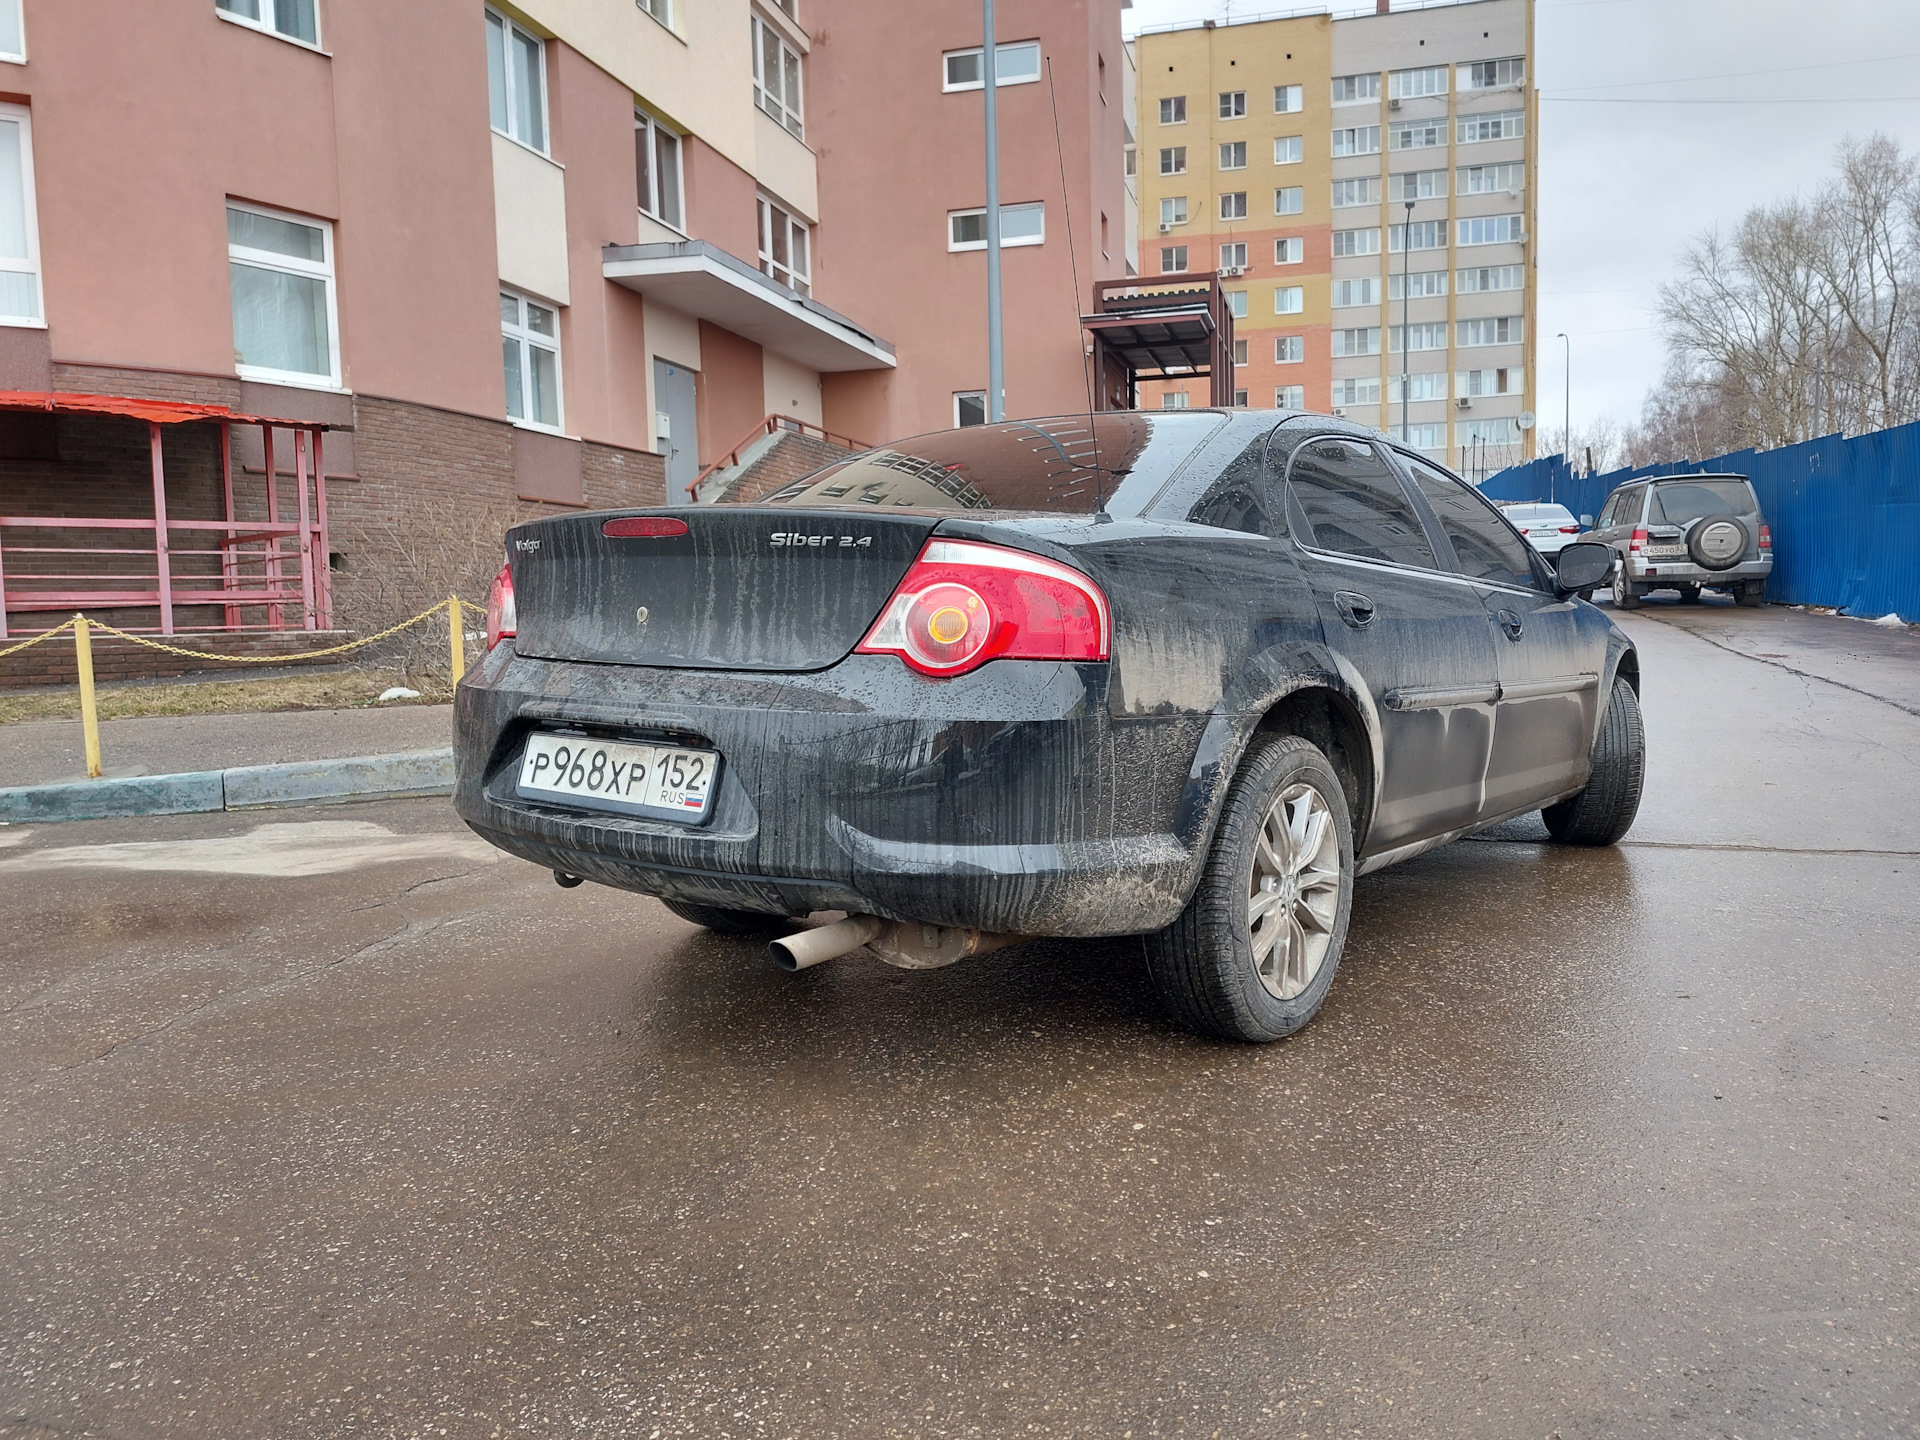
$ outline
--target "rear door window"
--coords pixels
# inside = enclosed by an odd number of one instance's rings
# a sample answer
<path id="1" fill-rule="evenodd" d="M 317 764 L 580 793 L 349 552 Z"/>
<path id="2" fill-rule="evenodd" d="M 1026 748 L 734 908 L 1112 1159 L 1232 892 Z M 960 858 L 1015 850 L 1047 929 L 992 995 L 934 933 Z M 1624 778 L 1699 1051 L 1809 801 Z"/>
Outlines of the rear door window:
<path id="1" fill-rule="evenodd" d="M 1531 546 L 1516 533 L 1484 497 L 1450 475 L 1426 463 L 1404 457 L 1419 488 L 1452 545 L 1461 572 L 1475 579 L 1530 588 L 1538 587 Z"/>
<path id="2" fill-rule="evenodd" d="M 1725 514 L 1743 515 L 1753 513 L 1757 509 L 1746 481 L 1735 480 L 1701 480 L 1654 486 L 1650 522 L 1655 524 L 1684 525 L 1708 515 Z"/>
<path id="3" fill-rule="evenodd" d="M 1382 456 L 1368 443 L 1341 437 L 1323 437 L 1305 442 L 1295 452 L 1288 471 L 1288 492 L 1301 537 L 1318 548 L 1364 559 L 1425 569 L 1439 568 L 1420 518 L 1402 485 Z"/>

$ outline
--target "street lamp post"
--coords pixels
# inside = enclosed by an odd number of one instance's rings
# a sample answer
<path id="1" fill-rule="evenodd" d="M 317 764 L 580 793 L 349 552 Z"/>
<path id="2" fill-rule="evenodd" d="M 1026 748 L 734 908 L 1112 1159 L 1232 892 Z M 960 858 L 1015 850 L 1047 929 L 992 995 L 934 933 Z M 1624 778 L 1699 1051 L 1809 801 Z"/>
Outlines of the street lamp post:
<path id="1" fill-rule="evenodd" d="M 1565 332 L 1559 332 L 1556 337 L 1563 339 L 1565 358 L 1563 369 L 1564 390 L 1563 409 L 1563 456 L 1571 474 L 1571 461 L 1572 449 L 1570 419 L 1570 336 Z M 1549 474 L 1550 494 L 1552 500 L 1552 473 L 1550 469 Z"/>
<path id="2" fill-rule="evenodd" d="M 1410 285 L 1411 223 L 1415 202 L 1410 199 L 1405 202 L 1406 223 L 1403 227 L 1403 313 L 1402 336 L 1403 372 L 1402 399 L 1402 445 L 1410 444 L 1410 327 L 1408 321 L 1410 298 Z"/>
<path id="3" fill-rule="evenodd" d="M 1001 267 L 1001 236 L 997 142 L 997 62 L 995 36 L 994 0 L 983 0 L 983 37 L 982 66 L 984 89 L 985 173 L 985 220 L 987 244 L 988 379 L 987 418 L 990 424 L 1005 421 Z"/>

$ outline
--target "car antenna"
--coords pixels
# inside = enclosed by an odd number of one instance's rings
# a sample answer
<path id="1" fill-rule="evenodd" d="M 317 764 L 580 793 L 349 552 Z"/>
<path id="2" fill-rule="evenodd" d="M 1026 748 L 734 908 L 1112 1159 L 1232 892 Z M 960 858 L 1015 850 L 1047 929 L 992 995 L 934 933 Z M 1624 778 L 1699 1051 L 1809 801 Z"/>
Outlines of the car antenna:
<path id="1" fill-rule="evenodd" d="M 1079 322 L 1077 256 L 1074 240 L 1070 201 L 1050 54 L 1045 57 L 1049 99 L 1059 163 L 1072 283 L 1073 311 L 1077 326 Z M 1082 368 L 1086 391 L 1089 432 L 1092 438 L 1096 504 L 1095 523 L 1106 523 L 1112 520 L 1105 507 L 1100 467 L 1098 434 L 1095 422 L 1095 404 L 1093 380 L 1083 358 Z"/>

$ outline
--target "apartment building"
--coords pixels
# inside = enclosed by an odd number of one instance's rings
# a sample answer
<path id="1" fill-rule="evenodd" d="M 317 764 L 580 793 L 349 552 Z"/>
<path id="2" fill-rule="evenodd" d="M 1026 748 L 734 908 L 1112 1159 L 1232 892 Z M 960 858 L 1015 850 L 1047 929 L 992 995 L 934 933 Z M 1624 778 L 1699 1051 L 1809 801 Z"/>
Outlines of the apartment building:
<path id="1" fill-rule="evenodd" d="M 950 425 L 983 412 L 986 373 L 981 46 L 978 5 L 886 6 L 828 0 L 0 0 L 0 390 L 158 398 L 331 428 L 324 451 L 329 567 L 351 573 L 375 535 L 526 505 L 605 506 L 677 501 L 772 414 L 866 443 Z M 1000 54 L 1009 412 L 1029 414 L 1084 405 L 1077 289 L 1122 270 L 1128 246 L 1121 0 L 1002 0 Z M 0 516 L 151 515 L 146 431 L 110 414 L 0 415 Z M 164 434 L 166 509 L 173 520 L 219 518 L 224 462 L 243 513 L 268 491 L 266 445 L 274 439 L 275 498 L 294 513 L 295 434 L 268 429 L 180 424 Z M 10 562 L 22 536 L 0 527 L 9 606 L 33 566 Z"/>
<path id="2" fill-rule="evenodd" d="M 1394 9 L 1381 0 L 1376 13 L 1340 18 L 1325 13 L 1142 33 L 1136 40 L 1142 270 L 1145 276 L 1219 271 L 1235 316 L 1236 400 L 1247 405 L 1331 411 L 1391 433 L 1456 466 L 1491 469 L 1532 455 L 1535 357 L 1537 105 L 1532 84 L 1532 0 L 1460 0 Z M 1205 382 L 1172 380 L 1142 385 L 1142 405 L 1204 403 Z"/>

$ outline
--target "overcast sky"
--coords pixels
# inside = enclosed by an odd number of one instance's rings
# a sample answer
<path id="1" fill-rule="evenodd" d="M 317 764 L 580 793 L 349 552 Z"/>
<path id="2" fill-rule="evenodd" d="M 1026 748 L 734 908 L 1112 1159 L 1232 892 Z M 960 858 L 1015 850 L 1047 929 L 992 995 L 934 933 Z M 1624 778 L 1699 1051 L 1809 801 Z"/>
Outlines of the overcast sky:
<path id="1" fill-rule="evenodd" d="M 1574 431 L 1599 416 L 1632 420 L 1662 368 L 1663 353 L 1653 311 L 1658 284 L 1673 274 L 1677 255 L 1689 238 L 1717 224 L 1729 227 L 1751 206 L 1819 186 L 1843 137 L 1885 130 L 1911 149 L 1920 144 L 1920 0 L 1536 0 L 1537 83 L 1541 89 L 1539 399 L 1541 424 L 1559 428 L 1563 403 L 1562 330 L 1571 336 Z M 1123 17 L 1129 36 L 1144 27 L 1202 19 L 1246 18 L 1282 7 L 1248 0 L 1136 0 Z M 1334 14 L 1370 13 L 1373 6 L 1333 0 Z"/>

